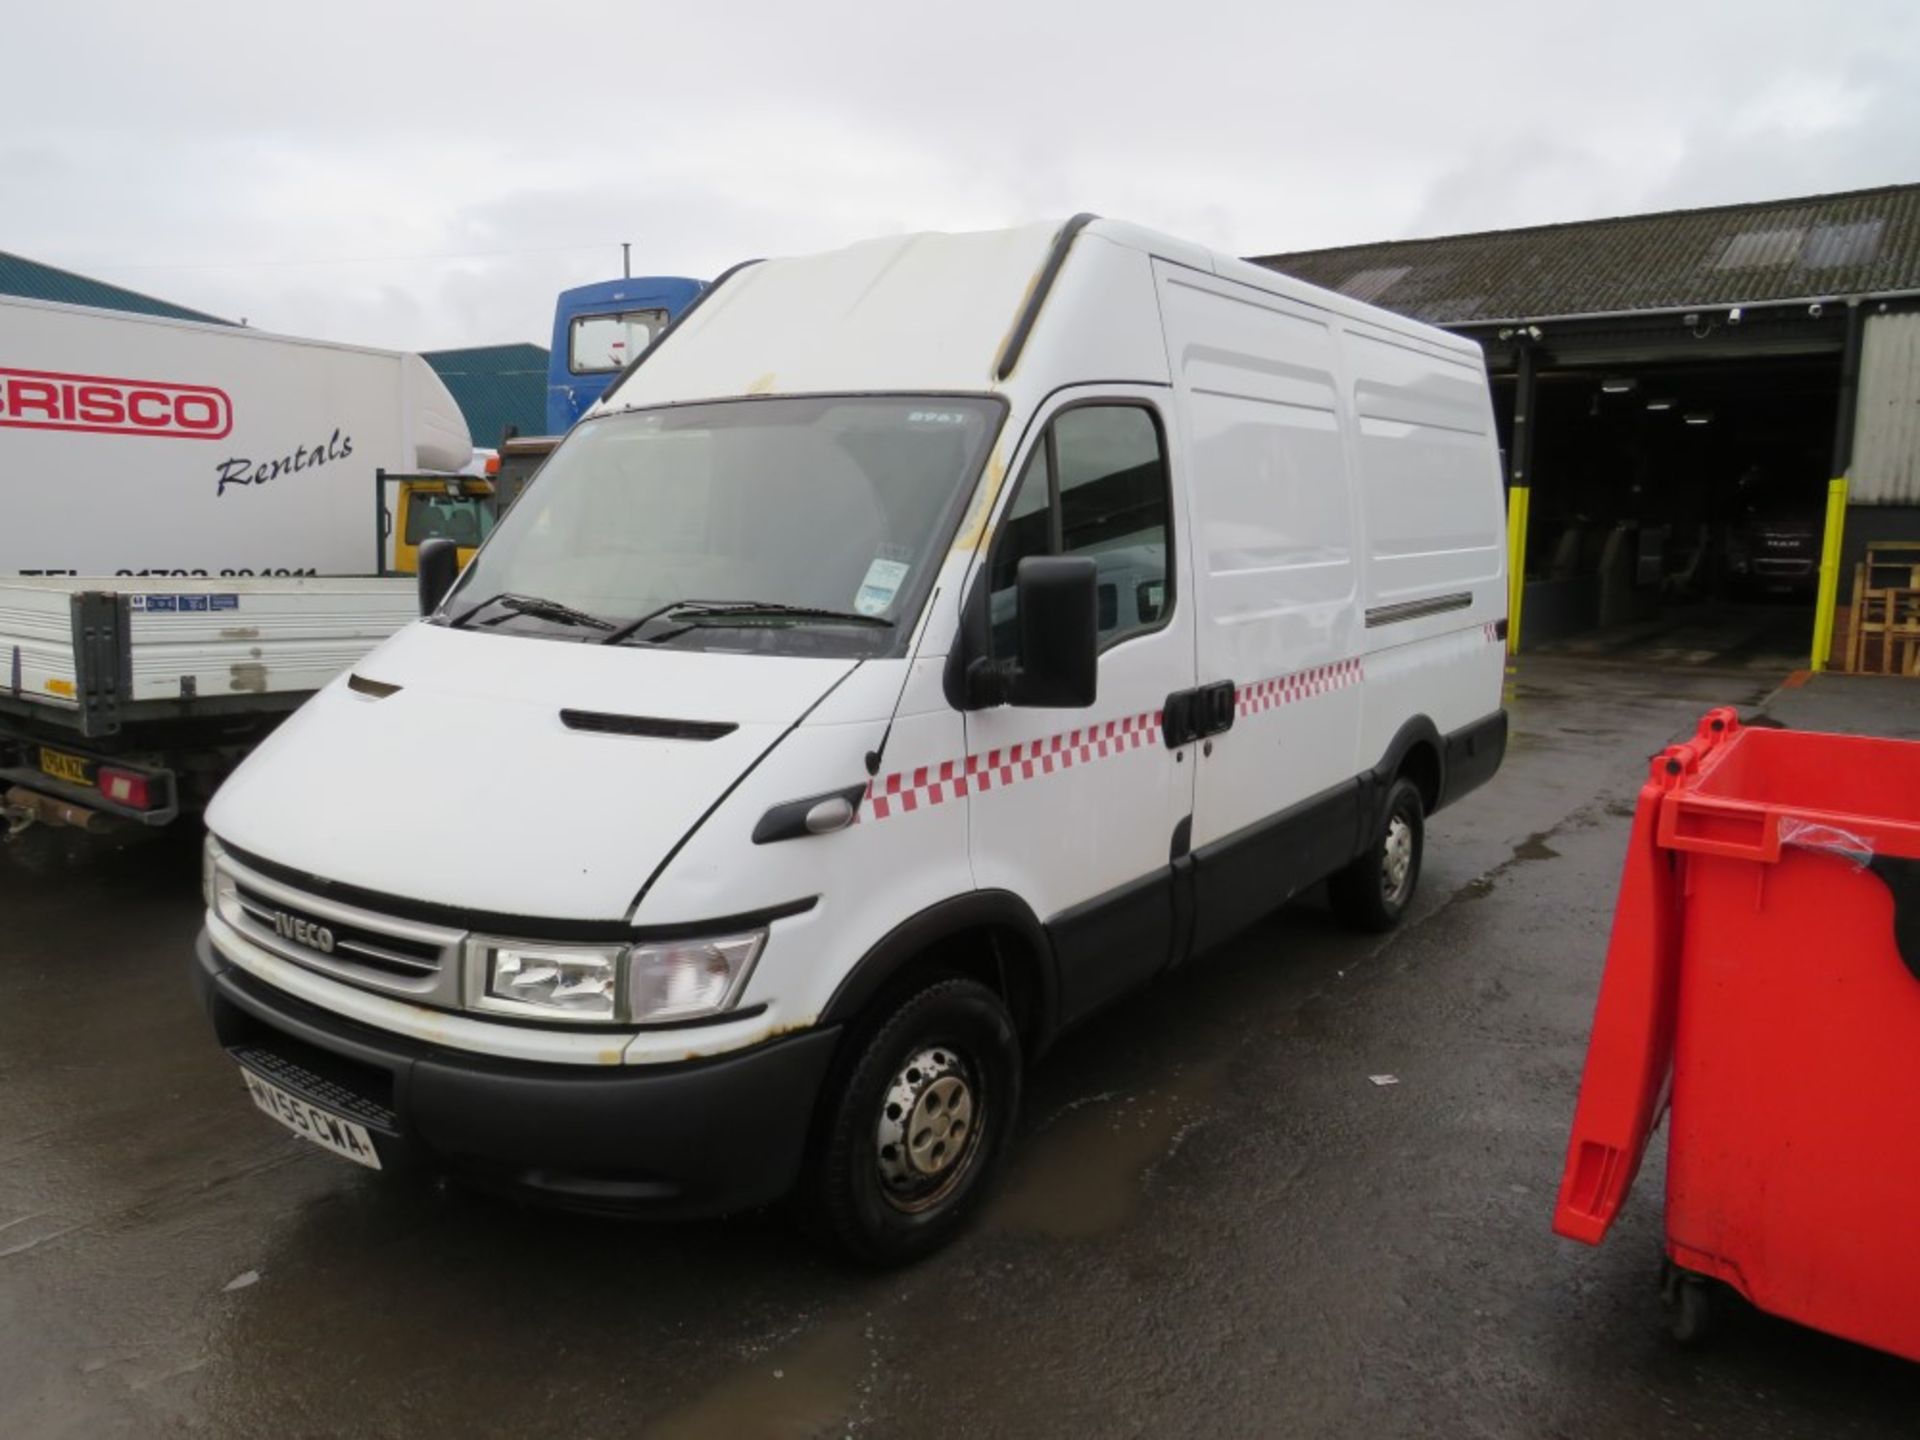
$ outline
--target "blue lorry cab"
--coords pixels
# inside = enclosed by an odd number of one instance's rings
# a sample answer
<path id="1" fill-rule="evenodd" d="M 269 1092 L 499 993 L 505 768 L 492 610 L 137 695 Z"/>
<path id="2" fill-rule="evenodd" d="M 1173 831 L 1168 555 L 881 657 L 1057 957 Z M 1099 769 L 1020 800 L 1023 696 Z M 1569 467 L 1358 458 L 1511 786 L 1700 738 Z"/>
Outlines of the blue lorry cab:
<path id="1" fill-rule="evenodd" d="M 614 378 L 679 314 L 706 288 L 706 281 L 681 277 L 634 277 L 593 283 L 563 291 L 557 299 L 549 361 L 546 420 L 549 434 L 563 434 L 597 401 Z"/>

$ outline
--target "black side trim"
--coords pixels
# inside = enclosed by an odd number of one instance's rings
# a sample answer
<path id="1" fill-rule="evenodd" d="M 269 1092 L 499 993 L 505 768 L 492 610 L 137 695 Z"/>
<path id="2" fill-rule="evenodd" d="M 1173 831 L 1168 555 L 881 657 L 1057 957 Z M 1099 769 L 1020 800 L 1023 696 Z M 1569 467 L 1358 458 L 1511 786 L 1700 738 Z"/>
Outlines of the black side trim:
<path id="1" fill-rule="evenodd" d="M 877 942 L 845 975 L 816 1023 L 826 1027 L 851 1020 L 910 963 L 940 941 L 974 928 L 993 927 L 1009 930 L 1019 937 L 1033 966 L 1039 1003 L 1033 1031 L 1043 1040 L 1056 1029 L 1059 983 L 1051 938 L 1025 901 L 1007 890 L 982 890 L 946 899 L 902 921 Z"/>
<path id="2" fill-rule="evenodd" d="M 734 732 L 739 727 L 733 722 L 708 722 L 594 712 L 563 708 L 559 713 L 563 724 L 576 731 L 692 741 L 712 741 Z"/>
<path id="3" fill-rule="evenodd" d="M 608 385 L 602 394 L 603 399 L 611 397 L 652 354 L 656 353 L 662 344 L 673 335 L 685 320 L 699 309 L 702 304 L 727 281 L 743 269 L 761 263 L 761 258 L 757 257 L 739 262 L 725 270 L 662 330 Z"/>
<path id="4" fill-rule="evenodd" d="M 1341 869 L 1357 854 L 1362 820 L 1361 783 L 1352 778 L 1193 852 L 1196 914 L 1191 949 L 1196 954 L 1224 942 L 1311 885 Z"/>
<path id="5" fill-rule="evenodd" d="M 1436 779 L 1436 795 L 1443 803 L 1446 790 L 1446 750 L 1443 738 L 1429 717 L 1418 715 L 1404 723 L 1391 740 L 1379 762 L 1358 777 L 1361 788 L 1359 835 L 1369 835 L 1380 821 L 1380 811 L 1393 781 L 1400 772 L 1410 753 L 1418 746 L 1432 751 L 1435 765 L 1441 772 Z"/>
<path id="6" fill-rule="evenodd" d="M 1172 896 L 1173 870 L 1167 866 L 1055 915 L 1045 924 L 1054 944 L 1059 974 L 1061 1025 L 1071 1024 L 1149 980 L 1167 966 L 1171 958 L 1175 915 Z"/>
<path id="7" fill-rule="evenodd" d="M 1444 764 L 1439 808 L 1446 806 L 1490 780 L 1502 764 L 1508 736 L 1508 716 L 1504 708 L 1447 735 L 1444 742 Z"/>
<path id="8" fill-rule="evenodd" d="M 762 909 L 672 925 L 635 926 L 619 919 L 588 919 L 515 915 L 426 902 L 338 882 L 260 857 L 221 839 L 222 847 L 249 868 L 315 895 L 399 918 L 500 935 L 553 940 L 665 940 L 755 928 L 813 910 L 820 897 L 811 896 Z"/>
<path id="9" fill-rule="evenodd" d="M 1004 382 L 1013 372 L 1049 293 L 1079 232 L 1098 217 L 1084 212 L 1071 217 L 1055 236 L 1048 256 L 1006 342 L 996 367 L 996 378 Z"/>
<path id="10" fill-rule="evenodd" d="M 1470 607 L 1473 601 L 1472 592 L 1459 592 L 1445 595 L 1425 598 L 1372 608 L 1365 612 L 1365 626 L 1370 628 L 1408 621 Z"/>
<path id="11" fill-rule="evenodd" d="M 1916 979 L 1920 981 L 1920 860 L 1876 854 L 1869 862 L 1869 867 L 1891 892 L 1894 904 L 1893 928 L 1895 944 L 1903 962 Z"/>
<path id="12" fill-rule="evenodd" d="M 1188 855 L 1191 849 L 1191 837 L 1192 817 L 1189 813 L 1178 822 L 1173 832 L 1170 845 L 1170 861 L 1177 861 Z"/>

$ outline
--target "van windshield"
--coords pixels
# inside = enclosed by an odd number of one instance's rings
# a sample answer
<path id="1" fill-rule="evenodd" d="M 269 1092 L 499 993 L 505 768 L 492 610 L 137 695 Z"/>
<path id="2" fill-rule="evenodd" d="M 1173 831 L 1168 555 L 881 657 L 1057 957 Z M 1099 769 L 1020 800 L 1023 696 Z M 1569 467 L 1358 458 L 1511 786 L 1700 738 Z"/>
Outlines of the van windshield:
<path id="1" fill-rule="evenodd" d="M 471 615 L 495 597 L 516 597 L 514 604 L 492 606 L 474 623 L 487 630 L 590 643 L 609 635 L 631 645 L 859 657 L 900 654 L 1004 413 L 1001 401 L 979 397 L 833 396 L 734 400 L 629 412 L 584 421 L 567 436 L 467 569 L 442 611 L 443 618 Z M 556 620 L 562 608 L 601 624 Z"/>

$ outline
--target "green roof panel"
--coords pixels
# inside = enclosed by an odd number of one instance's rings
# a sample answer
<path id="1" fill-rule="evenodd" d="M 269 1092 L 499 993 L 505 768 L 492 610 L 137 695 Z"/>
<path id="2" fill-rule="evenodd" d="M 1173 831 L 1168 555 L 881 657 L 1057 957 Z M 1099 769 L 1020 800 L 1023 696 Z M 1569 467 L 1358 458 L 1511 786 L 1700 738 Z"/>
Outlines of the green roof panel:
<path id="1" fill-rule="evenodd" d="M 528 342 L 428 352 L 422 354 L 446 385 L 466 419 L 474 446 L 482 448 L 497 448 L 509 426 L 520 436 L 545 434 L 545 400 L 548 350 Z"/>
<path id="2" fill-rule="evenodd" d="M 100 308 L 173 319 L 230 325 L 225 319 L 0 250 L 0 293 L 29 299 Z"/>

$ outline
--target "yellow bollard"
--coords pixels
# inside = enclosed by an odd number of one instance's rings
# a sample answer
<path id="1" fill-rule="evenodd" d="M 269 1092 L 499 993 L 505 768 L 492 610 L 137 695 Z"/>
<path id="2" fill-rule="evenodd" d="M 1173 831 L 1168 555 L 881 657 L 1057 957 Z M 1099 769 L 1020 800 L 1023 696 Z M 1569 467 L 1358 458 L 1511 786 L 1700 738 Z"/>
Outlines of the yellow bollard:
<path id="1" fill-rule="evenodd" d="M 1831 479 L 1828 493 L 1810 664 L 1814 672 L 1824 671 L 1829 663 L 1836 619 L 1838 587 L 1848 489 L 1847 478 Z"/>
<path id="2" fill-rule="evenodd" d="M 1509 655 L 1517 654 L 1520 645 L 1522 605 L 1525 583 L 1525 567 L 1530 499 L 1530 486 L 1515 485 L 1509 489 L 1508 530 L 1508 615 L 1507 646 Z"/>

